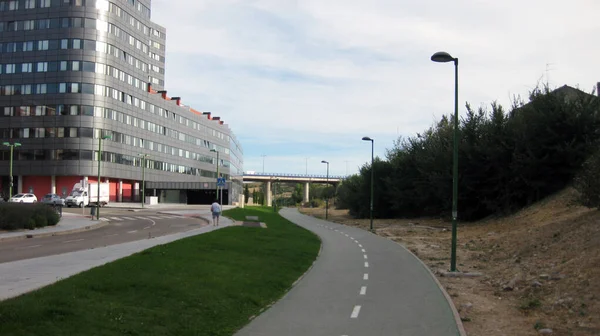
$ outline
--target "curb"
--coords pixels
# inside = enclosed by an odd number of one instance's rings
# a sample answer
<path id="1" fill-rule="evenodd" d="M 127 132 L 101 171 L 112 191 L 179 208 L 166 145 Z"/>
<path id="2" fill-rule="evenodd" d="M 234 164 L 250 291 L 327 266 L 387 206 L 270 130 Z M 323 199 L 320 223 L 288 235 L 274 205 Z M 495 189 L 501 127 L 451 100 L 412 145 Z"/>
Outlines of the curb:
<path id="1" fill-rule="evenodd" d="M 11 241 L 23 239 L 33 238 L 37 238 L 62 235 L 76 233 L 97 229 L 109 224 L 109 221 L 99 221 L 96 223 L 91 225 L 87 225 L 83 227 L 76 228 L 58 231 L 51 232 L 35 233 L 35 230 L 31 231 L 26 231 L 29 233 L 24 233 L 18 236 L 2 237 L 0 235 L 0 242 L 7 241 Z"/>

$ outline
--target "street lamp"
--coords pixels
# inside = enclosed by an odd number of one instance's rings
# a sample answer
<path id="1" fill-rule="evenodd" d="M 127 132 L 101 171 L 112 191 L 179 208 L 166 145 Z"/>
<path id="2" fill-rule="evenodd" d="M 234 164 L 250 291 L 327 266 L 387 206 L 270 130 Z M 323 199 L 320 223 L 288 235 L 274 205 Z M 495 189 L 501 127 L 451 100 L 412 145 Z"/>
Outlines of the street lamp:
<path id="1" fill-rule="evenodd" d="M 322 160 L 321 163 L 323 163 L 327 164 L 327 174 L 326 181 L 327 186 L 326 191 L 326 211 L 325 218 L 327 221 L 328 217 L 328 203 L 329 198 L 327 193 L 327 189 L 329 185 L 328 186 L 329 168 L 329 162 L 324 160 Z"/>
<path id="2" fill-rule="evenodd" d="M 220 202 L 219 195 L 219 188 L 218 184 L 219 172 L 219 153 L 216 149 L 212 149 L 209 151 L 214 152 L 216 152 L 217 157 L 216 166 L 217 164 L 217 169 L 216 171 L 217 175 L 216 192 L 216 197 L 219 202 Z"/>
<path id="3" fill-rule="evenodd" d="M 444 63 L 449 62 L 454 62 L 455 68 L 455 108 L 454 112 L 453 157 L 453 189 L 452 212 L 452 234 L 451 257 L 451 272 L 456 272 L 456 256 L 457 234 L 457 210 L 458 188 L 458 58 L 455 58 L 446 52 L 437 52 L 431 56 L 431 60 L 435 62 L 440 62 Z"/>
<path id="4" fill-rule="evenodd" d="M 111 139 L 111 136 L 107 135 L 102 136 L 101 133 L 99 139 L 98 161 L 98 171 L 97 192 L 97 210 L 96 208 L 97 220 L 101 219 L 100 218 L 100 193 L 101 187 L 100 189 L 101 179 L 101 170 L 102 144 L 102 140 L 107 139 Z"/>
<path id="5" fill-rule="evenodd" d="M 142 172 L 142 187 L 141 185 L 142 191 L 141 204 L 142 208 L 144 208 L 145 192 L 145 172 L 146 160 L 148 156 L 151 156 L 148 154 L 141 154 L 140 152 L 139 156 L 141 156 Z"/>
<path id="6" fill-rule="evenodd" d="M 9 200 L 12 196 L 13 184 L 13 172 L 12 174 L 13 168 L 13 151 L 15 147 L 17 147 L 21 146 L 21 144 L 17 142 L 16 142 L 12 144 L 8 142 L 4 142 L 3 145 L 6 146 L 10 147 L 10 153 L 9 174 Z"/>
<path id="7" fill-rule="evenodd" d="M 365 141 L 370 141 L 372 145 L 371 158 L 371 176 L 370 197 L 370 229 L 372 232 L 373 228 L 373 213 L 374 205 L 373 207 L 374 197 L 374 139 L 373 139 L 369 137 L 363 137 L 362 140 Z"/>
<path id="8" fill-rule="evenodd" d="M 264 167 L 265 163 L 265 159 L 266 155 L 264 155 L 264 154 L 260 156 L 263 158 L 262 167 L 262 174 L 264 175 L 265 172 Z"/>

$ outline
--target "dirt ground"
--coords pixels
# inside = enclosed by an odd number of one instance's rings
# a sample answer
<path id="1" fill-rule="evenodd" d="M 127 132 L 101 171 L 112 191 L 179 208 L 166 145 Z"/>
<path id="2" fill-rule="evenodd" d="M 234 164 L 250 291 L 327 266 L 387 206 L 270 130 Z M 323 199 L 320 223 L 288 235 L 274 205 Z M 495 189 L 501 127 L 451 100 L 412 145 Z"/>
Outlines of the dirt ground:
<path id="1" fill-rule="evenodd" d="M 451 223 L 437 219 L 387 220 L 374 219 L 374 227 L 378 235 L 394 240 L 414 253 L 434 272 L 454 302 L 469 336 L 498 335 L 537 335 L 547 333 L 552 329 L 551 335 L 572 335 L 583 336 L 600 335 L 600 211 L 574 205 L 575 191 L 568 189 L 508 217 L 488 219 L 468 224 L 458 223 L 457 266 L 459 272 L 481 273 L 474 277 L 448 277 L 443 275 L 450 267 Z M 329 221 L 369 229 L 369 219 L 356 220 L 350 217 L 346 210 L 335 210 L 329 209 Z M 305 208 L 300 212 L 323 218 L 325 209 Z"/>

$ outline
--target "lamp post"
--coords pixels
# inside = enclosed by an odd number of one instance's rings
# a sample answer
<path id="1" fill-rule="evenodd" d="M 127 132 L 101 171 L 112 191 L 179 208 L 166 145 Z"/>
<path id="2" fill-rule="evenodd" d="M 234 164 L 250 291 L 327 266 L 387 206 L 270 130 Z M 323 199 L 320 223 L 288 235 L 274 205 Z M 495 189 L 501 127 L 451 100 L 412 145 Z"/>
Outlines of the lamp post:
<path id="1" fill-rule="evenodd" d="M 264 167 L 265 163 L 265 159 L 266 155 L 264 155 L 264 154 L 260 156 L 263 158 L 262 167 L 262 174 L 266 173 L 265 172 Z"/>
<path id="2" fill-rule="evenodd" d="M 446 52 L 437 52 L 431 56 L 431 61 L 444 63 L 449 62 L 454 62 L 455 68 L 455 104 L 454 117 L 453 150 L 453 189 L 452 212 L 452 234 L 451 257 L 451 272 L 456 272 L 456 257 L 457 235 L 457 210 L 458 188 L 458 58 L 455 58 Z"/>
<path id="3" fill-rule="evenodd" d="M 322 160 L 321 163 L 323 163 L 327 164 L 327 174 L 326 181 L 327 187 L 328 188 L 329 167 L 329 162 L 324 160 Z M 327 193 L 327 189 L 326 190 L 326 209 L 325 218 L 327 221 L 328 217 L 328 203 L 329 198 Z"/>
<path id="4" fill-rule="evenodd" d="M 219 195 L 219 188 L 218 184 L 219 172 L 219 153 L 216 149 L 212 149 L 209 151 L 214 152 L 216 152 L 217 158 L 216 165 L 217 170 L 216 171 L 217 175 L 216 192 L 216 197 L 219 202 L 220 202 Z"/>
<path id="5" fill-rule="evenodd" d="M 9 176 L 9 200 L 12 196 L 13 184 L 13 151 L 15 147 L 17 147 L 21 146 L 21 144 L 17 142 L 13 143 L 5 142 L 2 145 L 10 147 Z"/>
<path id="6" fill-rule="evenodd" d="M 148 156 L 151 156 L 148 154 L 139 154 L 137 155 L 141 156 L 142 172 L 142 185 L 141 187 L 142 191 L 141 204 L 142 208 L 144 208 L 145 192 L 145 172 L 146 160 Z"/>
<path id="7" fill-rule="evenodd" d="M 108 135 L 104 135 L 104 136 L 100 135 L 99 139 L 98 160 L 98 171 L 97 192 L 97 207 L 96 212 L 97 216 L 97 220 L 99 220 L 100 216 L 100 193 L 101 187 L 100 189 L 101 179 L 101 172 L 102 144 L 102 140 L 104 139 L 108 139 L 112 138 Z"/>
<path id="8" fill-rule="evenodd" d="M 363 137 L 362 140 L 365 141 L 370 141 L 372 145 L 371 158 L 371 175 L 370 196 L 370 230 L 373 231 L 373 216 L 374 204 L 373 206 L 374 198 L 374 139 L 373 139 L 369 137 Z"/>

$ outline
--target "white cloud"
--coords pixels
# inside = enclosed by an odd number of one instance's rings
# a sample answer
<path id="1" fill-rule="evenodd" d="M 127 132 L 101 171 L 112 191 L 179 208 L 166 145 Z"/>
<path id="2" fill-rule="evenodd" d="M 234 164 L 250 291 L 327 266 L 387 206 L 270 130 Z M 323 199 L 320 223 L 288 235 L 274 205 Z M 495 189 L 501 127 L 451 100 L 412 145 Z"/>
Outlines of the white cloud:
<path id="1" fill-rule="evenodd" d="M 441 1 L 371 0 L 209 0 L 153 0 L 153 20 L 167 28 L 167 89 L 183 97 L 185 103 L 221 116 L 231 126 L 245 149 L 245 169 L 259 171 L 262 153 L 269 155 L 274 169 L 283 172 L 302 173 L 305 167 L 291 162 L 303 162 L 309 151 L 323 158 L 336 157 L 339 162 L 352 161 L 355 167 L 370 159 L 359 140 L 364 134 L 378 139 L 379 155 L 392 146 L 392 140 L 400 134 L 411 135 L 427 128 L 443 114 L 453 110 L 453 67 L 449 64 L 437 64 L 429 61 L 430 54 L 439 50 L 449 51 L 460 60 L 460 104 L 469 101 L 474 107 L 496 100 L 507 106 L 513 94 L 526 95 L 541 77 L 555 86 L 569 84 L 589 91 L 600 77 L 599 46 L 595 42 L 600 31 L 600 22 L 596 17 L 600 10 L 600 3 L 590 0 L 559 1 L 555 0 L 504 1 L 474 0 Z M 337 174 L 345 174 L 345 164 L 336 164 Z"/>

